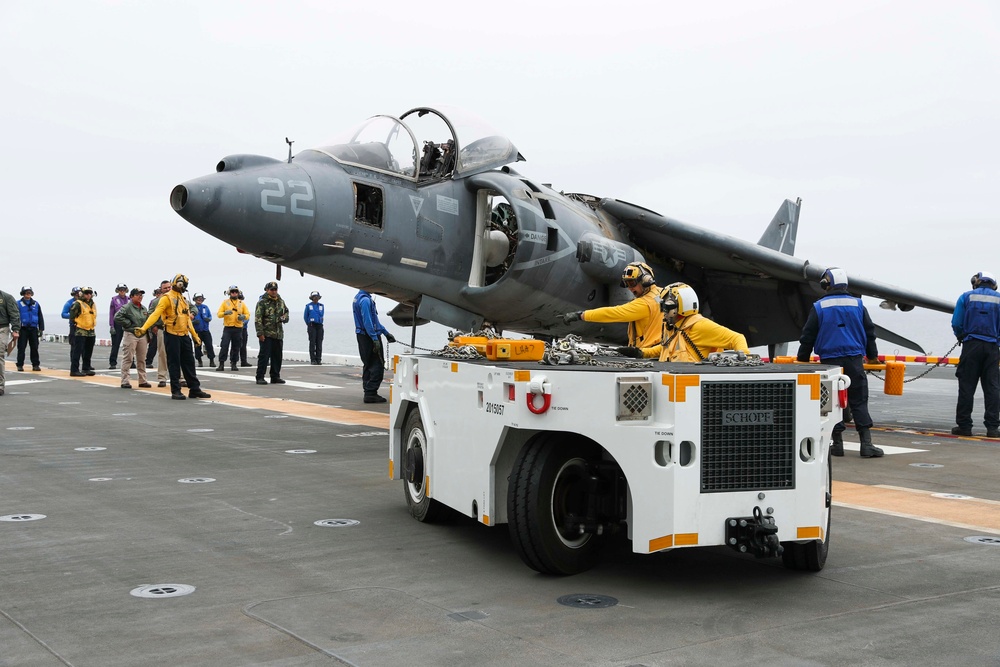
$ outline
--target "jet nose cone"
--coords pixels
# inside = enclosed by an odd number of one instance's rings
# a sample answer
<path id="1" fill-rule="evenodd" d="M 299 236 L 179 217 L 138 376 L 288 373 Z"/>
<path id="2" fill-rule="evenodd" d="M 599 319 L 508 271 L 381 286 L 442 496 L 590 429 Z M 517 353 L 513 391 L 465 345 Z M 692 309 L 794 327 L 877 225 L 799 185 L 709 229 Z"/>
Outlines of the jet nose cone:
<path id="1" fill-rule="evenodd" d="M 170 195 L 170 204 L 172 209 L 188 221 L 204 230 L 214 234 L 209 223 L 214 212 L 219 208 L 221 201 L 221 189 L 214 176 L 209 176 L 204 178 L 185 182 L 174 187 Z"/>
<path id="2" fill-rule="evenodd" d="M 250 253 L 276 260 L 294 255 L 308 240 L 316 216 L 314 191 L 310 177 L 304 170 L 294 165 L 256 156 L 230 156 L 220 162 L 216 173 L 188 181 L 174 187 L 170 195 L 170 204 L 173 210 L 190 223 L 217 238 Z"/>
<path id="3" fill-rule="evenodd" d="M 185 185 L 181 184 L 176 186 L 175 186 L 170 195 L 170 202 L 171 206 L 175 212 L 182 214 L 187 203 L 188 195 L 188 191 Z"/>

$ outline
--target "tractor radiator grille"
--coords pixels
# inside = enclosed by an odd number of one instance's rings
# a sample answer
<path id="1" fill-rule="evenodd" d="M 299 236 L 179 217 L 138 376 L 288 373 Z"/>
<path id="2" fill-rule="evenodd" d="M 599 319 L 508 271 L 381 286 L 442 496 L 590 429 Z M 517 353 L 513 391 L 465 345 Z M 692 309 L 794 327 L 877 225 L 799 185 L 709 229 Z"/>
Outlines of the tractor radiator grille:
<path id="1" fill-rule="evenodd" d="M 787 489 L 795 489 L 795 413 L 794 409 L 795 383 L 788 381 L 729 382 L 703 382 L 701 388 L 702 404 L 701 493 Z"/>

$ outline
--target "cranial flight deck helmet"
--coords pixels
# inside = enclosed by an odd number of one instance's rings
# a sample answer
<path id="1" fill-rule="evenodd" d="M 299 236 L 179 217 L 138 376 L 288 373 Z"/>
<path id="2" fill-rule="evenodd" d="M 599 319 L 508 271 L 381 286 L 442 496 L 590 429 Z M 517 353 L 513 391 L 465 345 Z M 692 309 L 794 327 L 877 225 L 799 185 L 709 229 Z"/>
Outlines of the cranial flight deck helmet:
<path id="1" fill-rule="evenodd" d="M 33 296 L 33 292 L 34 294 L 32 287 L 28 286 L 22 286 L 20 293 L 21 296 L 23 296 L 30 291 Z"/>
<path id="2" fill-rule="evenodd" d="M 171 282 L 172 287 L 174 290 L 182 293 L 186 291 L 189 283 L 187 276 L 183 274 L 176 274 Z"/>
<path id="3" fill-rule="evenodd" d="M 623 287 L 632 287 L 639 284 L 646 288 L 652 286 L 655 282 L 655 278 L 651 267 L 647 264 L 643 262 L 633 262 L 626 266 L 623 272 L 620 285 Z"/>
<path id="4" fill-rule="evenodd" d="M 971 277 L 971 283 L 974 288 L 977 288 L 984 285 L 989 287 L 994 290 L 997 289 L 997 283 L 996 279 L 992 273 L 987 271 L 981 271 Z"/>
<path id="5" fill-rule="evenodd" d="M 686 317 L 698 313 L 700 309 L 697 293 L 689 285 L 682 283 L 674 283 L 664 288 L 658 299 L 662 311 L 666 313 L 675 310 L 678 317 Z"/>
<path id="6" fill-rule="evenodd" d="M 833 288 L 847 287 L 848 283 L 848 278 L 846 272 L 842 268 L 830 267 L 824 273 L 819 284 L 825 290 L 829 290 Z"/>

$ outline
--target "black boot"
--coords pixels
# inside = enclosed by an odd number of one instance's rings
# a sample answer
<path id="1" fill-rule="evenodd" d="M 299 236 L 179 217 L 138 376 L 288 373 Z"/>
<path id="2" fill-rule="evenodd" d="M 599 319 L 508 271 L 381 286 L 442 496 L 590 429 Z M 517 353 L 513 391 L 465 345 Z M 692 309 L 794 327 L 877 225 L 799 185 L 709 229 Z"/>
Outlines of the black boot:
<path id="1" fill-rule="evenodd" d="M 843 457 L 844 455 L 844 447 L 843 443 L 842 432 L 834 432 L 832 439 L 832 443 L 830 449 L 830 456 Z"/>
<path id="2" fill-rule="evenodd" d="M 221 372 L 225 371 L 225 364 L 224 360 L 220 362 L 218 367 L 216 370 L 217 372 Z"/>
<path id="3" fill-rule="evenodd" d="M 237 365 L 234 361 L 231 365 L 231 371 L 236 372 L 234 371 L 238 371 Z"/>
<path id="4" fill-rule="evenodd" d="M 857 431 L 860 439 L 860 456 L 864 458 L 874 458 L 881 457 L 885 454 L 882 449 L 877 447 L 872 444 L 870 428 L 858 427 Z"/>

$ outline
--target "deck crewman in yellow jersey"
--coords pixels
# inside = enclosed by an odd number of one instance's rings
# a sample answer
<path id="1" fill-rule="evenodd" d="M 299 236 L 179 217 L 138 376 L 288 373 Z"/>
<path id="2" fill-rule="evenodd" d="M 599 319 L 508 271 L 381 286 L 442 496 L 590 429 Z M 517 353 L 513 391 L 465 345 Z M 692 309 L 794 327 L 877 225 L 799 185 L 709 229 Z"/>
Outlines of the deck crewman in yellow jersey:
<path id="1" fill-rule="evenodd" d="M 656 285 L 652 269 L 645 262 L 635 262 L 626 266 L 622 275 L 621 286 L 630 290 L 634 297 L 631 302 L 621 305 L 567 313 L 563 315 L 563 323 L 570 324 L 577 321 L 607 323 L 628 322 L 628 346 L 642 348 L 655 346 L 660 343 L 662 332 L 662 315 L 657 299 L 661 291 Z"/>
<path id="2" fill-rule="evenodd" d="M 216 370 L 220 372 L 224 371 L 227 357 L 231 359 L 231 371 L 238 371 L 237 362 L 239 358 L 244 328 L 244 324 L 249 321 L 250 315 L 249 311 L 243 300 L 239 298 L 241 293 L 240 288 L 236 285 L 231 285 L 228 290 L 228 298 L 222 302 L 216 315 L 223 320 L 224 328 L 219 350 L 219 365 Z"/>
<path id="3" fill-rule="evenodd" d="M 90 286 L 83 286 L 80 291 L 79 295 L 70 308 L 70 320 L 75 326 L 72 343 L 70 376 L 76 377 L 95 375 L 95 370 L 91 365 L 91 358 L 96 339 L 95 329 L 97 314 L 97 310 L 93 301 L 94 291 Z"/>
<path id="4" fill-rule="evenodd" d="M 171 282 L 170 291 L 162 295 L 155 308 L 142 326 L 134 331 L 135 337 L 143 336 L 149 328 L 162 318 L 163 326 L 163 341 L 167 356 L 167 364 L 170 381 L 171 397 L 177 400 L 184 400 L 180 382 L 182 373 L 189 389 L 188 398 L 210 398 L 209 394 L 201 390 L 199 380 L 196 375 L 192 339 L 197 345 L 201 342 L 193 326 L 189 305 L 183 294 L 188 288 L 188 278 L 182 274 L 177 274 Z"/>
<path id="5" fill-rule="evenodd" d="M 651 347 L 639 349 L 634 347 L 619 348 L 617 352 L 630 357 L 657 358 L 661 361 L 682 362 L 696 362 L 705 360 L 711 352 L 730 350 L 749 353 L 745 336 L 716 323 L 700 314 L 699 298 L 693 288 L 683 283 L 674 283 L 662 289 L 659 299 L 660 308 L 663 314 L 663 331 L 661 344 Z"/>

